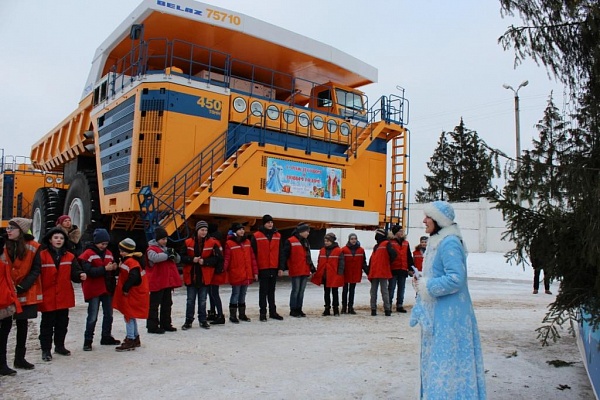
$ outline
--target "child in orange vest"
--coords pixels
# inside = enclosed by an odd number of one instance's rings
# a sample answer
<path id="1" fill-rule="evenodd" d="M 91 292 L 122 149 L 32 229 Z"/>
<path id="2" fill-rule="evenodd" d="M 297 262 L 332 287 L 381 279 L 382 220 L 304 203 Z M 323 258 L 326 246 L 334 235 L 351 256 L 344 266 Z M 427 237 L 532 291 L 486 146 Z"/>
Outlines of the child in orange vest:
<path id="1" fill-rule="evenodd" d="M 143 254 L 140 252 L 135 252 L 136 244 L 132 239 L 126 238 L 119 243 L 119 250 L 121 258 L 118 281 L 114 296 L 113 303 L 114 308 L 120 311 L 124 316 L 126 327 L 126 337 L 121 345 L 114 349 L 118 352 L 134 350 L 141 345 L 137 321 L 138 318 L 144 319 L 148 316 L 150 296 L 148 280 L 145 272 L 142 268 L 138 260 Z"/>
<path id="2" fill-rule="evenodd" d="M 339 316 L 339 287 L 344 286 L 344 257 L 342 251 L 337 242 L 335 234 L 330 232 L 325 235 L 324 240 L 324 247 L 320 249 L 316 274 L 312 277 L 311 282 L 318 285 L 324 284 L 324 300 L 325 302 L 323 316 L 329 316 L 332 303 L 331 298 L 333 296 L 333 306 L 334 316 Z"/>

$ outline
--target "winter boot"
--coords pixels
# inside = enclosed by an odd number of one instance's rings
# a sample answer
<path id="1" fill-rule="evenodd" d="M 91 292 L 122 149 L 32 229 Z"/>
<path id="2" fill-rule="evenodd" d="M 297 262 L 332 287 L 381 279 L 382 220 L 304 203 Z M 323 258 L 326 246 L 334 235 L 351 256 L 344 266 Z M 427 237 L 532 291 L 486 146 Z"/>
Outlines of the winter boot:
<path id="1" fill-rule="evenodd" d="M 342 305 L 341 314 L 347 314 L 347 308 L 346 304 L 344 304 Z"/>
<path id="2" fill-rule="evenodd" d="M 329 316 L 331 315 L 330 311 L 331 307 L 329 306 L 325 306 L 324 309 L 324 313 L 323 311 L 322 316 Z"/>
<path id="3" fill-rule="evenodd" d="M 121 345 L 115 348 L 116 352 L 121 352 L 135 350 L 136 346 L 135 339 L 132 339 L 126 338 Z"/>
<path id="4" fill-rule="evenodd" d="M 339 318 L 340 314 L 339 307 L 335 306 L 333 308 L 333 314 L 334 316 L 338 316 Z"/>
<path id="5" fill-rule="evenodd" d="M 210 324 L 215 325 L 220 325 L 225 324 L 225 318 L 223 314 L 220 314 L 219 316 L 218 314 L 215 320 L 210 322 Z"/>
<path id="6" fill-rule="evenodd" d="M 377 310 L 375 309 L 371 309 L 371 316 L 376 316 L 377 314 Z"/>
<path id="7" fill-rule="evenodd" d="M 283 320 L 284 318 L 275 311 L 271 311 L 273 312 L 269 312 L 269 318 L 277 320 Z"/>
<path id="8" fill-rule="evenodd" d="M 266 313 L 260 313 L 259 321 L 260 320 L 262 322 L 267 322 L 267 317 Z"/>
<path id="9" fill-rule="evenodd" d="M 92 351 L 92 340 L 84 340 L 83 349 L 83 351 Z"/>
<path id="10" fill-rule="evenodd" d="M 134 340 L 135 347 L 141 347 L 141 344 L 140 337 L 141 336 L 137 335 Z"/>
<path id="11" fill-rule="evenodd" d="M 289 316 L 299 318 L 300 316 L 299 311 L 298 313 L 298 309 L 293 308 L 291 309 L 290 310 Z"/>
<path id="12" fill-rule="evenodd" d="M 71 352 L 62 345 L 57 345 L 55 348 L 54 352 L 57 354 L 59 354 L 65 356 L 70 356 L 71 354 Z"/>
<path id="13" fill-rule="evenodd" d="M 251 322 L 251 319 L 247 317 L 245 313 L 246 309 L 246 304 L 244 303 L 240 304 L 239 305 L 239 320 L 247 322 Z"/>
<path id="14" fill-rule="evenodd" d="M 396 311 L 399 313 L 407 313 L 407 310 L 404 309 L 402 305 L 397 305 L 396 307 Z"/>
<path id="15" fill-rule="evenodd" d="M 299 308 L 298 311 L 300 317 L 306 317 L 306 315 L 302 310 L 302 308 Z"/>
<path id="16" fill-rule="evenodd" d="M 113 338 L 115 337 L 109 336 L 105 336 L 101 338 L 101 340 L 100 344 L 103 345 L 113 345 L 115 346 L 120 344 L 122 342 L 119 340 Z"/>
<path id="17" fill-rule="evenodd" d="M 207 312 L 207 321 L 212 321 L 216 320 L 217 316 L 216 312 L 211 310 Z"/>
<path id="18" fill-rule="evenodd" d="M 35 366 L 25 360 L 26 348 L 22 347 L 24 348 L 17 348 L 15 351 L 14 367 L 20 369 L 30 370 L 35 368 Z"/>
<path id="19" fill-rule="evenodd" d="M 352 305 L 349 305 L 348 308 L 348 314 L 355 315 L 356 315 L 356 313 Z"/>
<path id="20" fill-rule="evenodd" d="M 42 360 L 48 362 L 52 360 L 52 355 L 50 350 L 42 350 Z"/>
<path id="21" fill-rule="evenodd" d="M 183 325 L 181 329 L 183 330 L 187 330 L 191 328 L 192 328 L 192 326 L 193 320 L 186 319 L 184 324 Z"/>
<path id="22" fill-rule="evenodd" d="M 201 328 L 206 329 L 210 329 L 210 324 L 206 321 L 201 321 L 199 324 Z"/>
<path id="23" fill-rule="evenodd" d="M 12 376 L 16 375 L 16 371 L 8 367 L 7 363 L 6 354 L 6 348 L 4 345 L 2 351 L 0 351 L 0 376 Z"/>
<path id="24" fill-rule="evenodd" d="M 229 318 L 232 323 L 236 323 L 237 324 L 239 323 L 239 319 L 237 317 L 237 313 L 238 305 L 236 304 L 230 304 L 229 306 L 230 316 Z"/>
<path id="25" fill-rule="evenodd" d="M 391 310 L 384 310 L 385 316 L 391 316 Z"/>

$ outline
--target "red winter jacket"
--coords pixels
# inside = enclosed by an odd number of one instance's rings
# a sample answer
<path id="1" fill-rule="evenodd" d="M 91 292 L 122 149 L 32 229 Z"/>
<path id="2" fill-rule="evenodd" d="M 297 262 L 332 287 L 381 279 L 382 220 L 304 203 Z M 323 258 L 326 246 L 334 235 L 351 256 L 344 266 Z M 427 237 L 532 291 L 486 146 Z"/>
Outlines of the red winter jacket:
<path id="1" fill-rule="evenodd" d="M 0 259 L 0 309 L 6 308 L 11 305 L 15 305 L 17 313 L 23 312 L 21 306 L 18 300 L 14 284 L 10 274 L 9 265 L 4 262 Z"/>
<path id="2" fill-rule="evenodd" d="M 347 245 L 342 248 L 342 252 L 344 256 L 344 271 L 345 283 L 360 283 L 362 279 L 363 268 L 367 267 L 366 266 L 366 258 L 364 249 L 360 246 L 356 246 L 352 248 Z"/>
<path id="3" fill-rule="evenodd" d="M 225 264 L 224 268 L 228 273 L 229 281 L 232 286 L 250 285 L 254 280 L 254 275 L 258 275 L 258 269 L 255 256 L 251 246 L 250 240 L 246 238 L 242 238 L 239 242 L 235 236 L 230 236 L 226 243 L 224 257 L 225 255 Z"/>
<path id="4" fill-rule="evenodd" d="M 106 294 L 111 294 L 114 289 L 114 285 L 110 289 L 107 286 L 107 280 L 112 280 L 114 284 L 114 275 L 113 271 L 108 271 L 104 268 L 114 261 L 112 253 L 107 249 L 103 252 L 93 244 L 78 257 L 79 262 L 87 276 L 86 280 L 81 284 L 85 302 L 93 298 Z"/>
<path id="5" fill-rule="evenodd" d="M 344 257 L 341 249 L 336 243 L 329 248 L 324 247 L 320 250 L 317 268 L 316 272 L 311 279 L 311 282 L 319 286 L 323 283 L 325 283 L 325 287 L 332 288 L 342 287 L 344 284 Z"/>
<path id="6" fill-rule="evenodd" d="M 127 257 L 120 264 L 118 281 L 113 300 L 113 308 L 119 310 L 127 320 L 134 318 L 147 319 L 149 310 L 149 287 L 147 275 L 138 262 L 133 257 Z M 134 275 L 133 270 L 137 270 L 135 274 L 139 274 L 141 278 L 141 282 L 137 285 L 131 286 L 126 297 L 124 293 L 123 288 L 129 279 L 130 274 Z"/>
<path id="7" fill-rule="evenodd" d="M 165 249 L 158 245 L 155 240 L 149 241 L 149 246 L 147 250 L 148 264 L 146 271 L 149 283 L 149 290 L 152 292 L 159 291 L 165 289 L 171 289 L 183 286 L 182 285 L 182 280 L 176 265 L 175 261 L 169 259 Z M 164 261 L 151 261 L 159 259 Z"/>
<path id="8" fill-rule="evenodd" d="M 374 279 L 388 279 L 392 278 L 391 268 L 391 264 L 396 257 L 396 253 L 388 240 L 383 240 L 374 247 L 369 262 L 369 272 L 368 276 L 369 280 Z"/>
<path id="9" fill-rule="evenodd" d="M 48 247 L 35 255 L 34 264 L 38 263 L 41 267 L 41 278 L 43 293 L 43 301 L 39 306 L 39 311 L 46 312 L 70 308 L 75 306 L 75 299 L 73 286 L 71 281 L 81 283 L 80 276 L 82 272 L 74 254 L 62 248 L 57 250 L 52 247 Z"/>

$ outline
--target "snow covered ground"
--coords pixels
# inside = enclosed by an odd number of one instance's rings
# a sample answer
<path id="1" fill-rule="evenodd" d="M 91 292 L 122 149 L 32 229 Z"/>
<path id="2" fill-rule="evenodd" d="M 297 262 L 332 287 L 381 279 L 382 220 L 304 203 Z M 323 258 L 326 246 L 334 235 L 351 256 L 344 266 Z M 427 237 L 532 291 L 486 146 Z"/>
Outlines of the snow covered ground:
<path id="1" fill-rule="evenodd" d="M 92 352 L 82 352 L 86 307 L 77 286 L 77 306 L 71 310 L 67 347 L 73 352 L 71 357 L 56 355 L 50 363 L 43 362 L 37 338 L 39 318 L 31 324 L 27 359 L 37 365 L 34 371 L 19 370 L 15 377 L 0 377 L 0 398 L 7 399 L 116 399 L 201 398 L 224 399 L 415 399 L 418 380 L 419 328 L 408 327 L 409 313 L 384 317 L 381 308 L 378 316 L 372 317 L 369 310 L 369 285 L 366 279 L 357 286 L 356 315 L 322 317 L 323 289 L 308 283 L 304 308 L 309 317 L 301 319 L 288 317 L 289 280 L 284 278 L 277 284 L 278 311 L 286 317 L 284 321 L 258 322 L 258 288 L 256 283 L 250 288 L 247 299 L 250 323 L 227 324 L 206 330 L 200 329 L 196 321 L 192 330 L 156 335 L 146 333 L 143 320 L 140 324 L 142 347 L 130 352 L 118 353 L 110 346 L 101 346 L 97 338 Z M 564 331 L 559 342 L 542 348 L 535 332 L 554 296 L 531 293 L 532 268 L 507 264 L 501 253 L 469 254 L 469 282 L 481 333 L 489 399 L 590 399 L 594 398 L 575 340 Z M 184 321 L 185 289 L 179 288 L 174 295 L 173 320 L 178 329 Z M 115 311 L 114 336 L 121 339 L 126 335 L 120 313 Z M 409 309 L 414 303 L 414 290 L 407 284 L 406 305 Z M 14 327 L 9 340 L 9 360 L 12 365 L 15 332 Z M 557 368 L 547 363 L 553 360 L 573 362 L 572 366 Z M 230 289 L 223 286 L 221 296 L 224 303 L 228 302 Z M 559 285 L 553 284 L 551 290 L 556 293 Z M 98 338 L 101 323 L 99 319 L 96 332 Z"/>

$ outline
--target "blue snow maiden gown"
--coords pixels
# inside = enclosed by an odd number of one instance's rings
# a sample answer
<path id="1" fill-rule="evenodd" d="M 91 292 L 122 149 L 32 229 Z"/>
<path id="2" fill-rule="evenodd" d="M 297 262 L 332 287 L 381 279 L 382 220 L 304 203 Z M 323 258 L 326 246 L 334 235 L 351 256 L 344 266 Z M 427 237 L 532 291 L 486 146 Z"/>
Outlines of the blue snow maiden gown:
<path id="1" fill-rule="evenodd" d="M 476 320 L 467 284 L 466 251 L 463 246 L 459 229 L 455 224 L 444 228 L 430 237 L 425 255 L 423 266 L 423 275 L 418 282 L 418 296 L 411 315 L 410 326 L 421 325 L 421 373 L 420 398 L 430 400 L 486 399 L 485 376 L 480 339 Z"/>

